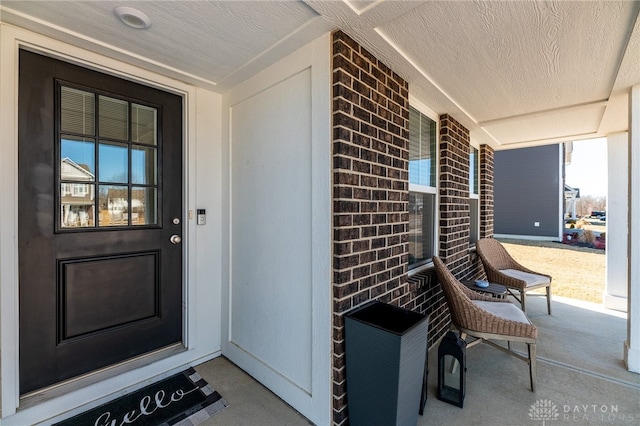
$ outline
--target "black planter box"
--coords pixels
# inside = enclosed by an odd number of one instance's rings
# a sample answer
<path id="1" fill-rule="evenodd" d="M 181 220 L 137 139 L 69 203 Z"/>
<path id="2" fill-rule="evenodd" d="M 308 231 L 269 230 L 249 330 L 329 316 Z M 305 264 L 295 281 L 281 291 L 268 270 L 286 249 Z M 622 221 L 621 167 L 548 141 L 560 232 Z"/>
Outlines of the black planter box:
<path id="1" fill-rule="evenodd" d="M 347 397 L 349 421 L 352 426 L 365 425 L 416 425 L 420 406 L 427 347 L 428 316 L 380 302 L 370 302 L 345 314 L 345 347 L 347 382 Z"/>

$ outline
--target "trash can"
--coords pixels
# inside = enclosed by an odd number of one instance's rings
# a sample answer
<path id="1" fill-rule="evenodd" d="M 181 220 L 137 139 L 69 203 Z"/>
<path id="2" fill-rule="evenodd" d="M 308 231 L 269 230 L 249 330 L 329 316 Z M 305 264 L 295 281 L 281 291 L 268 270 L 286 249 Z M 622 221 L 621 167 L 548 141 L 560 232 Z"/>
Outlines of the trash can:
<path id="1" fill-rule="evenodd" d="M 426 357 L 428 330 L 428 316 L 380 302 L 372 301 L 345 314 L 345 347 L 347 382 L 347 399 L 350 424 L 354 426 L 363 425 L 416 425 L 420 406 Z"/>

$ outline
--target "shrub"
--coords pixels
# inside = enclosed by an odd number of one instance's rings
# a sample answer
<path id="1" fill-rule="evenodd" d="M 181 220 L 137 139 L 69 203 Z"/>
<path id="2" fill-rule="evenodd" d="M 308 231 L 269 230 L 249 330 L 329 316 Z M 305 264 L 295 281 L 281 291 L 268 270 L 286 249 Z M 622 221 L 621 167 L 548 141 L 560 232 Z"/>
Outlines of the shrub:
<path id="1" fill-rule="evenodd" d="M 580 237 L 580 242 L 592 244 L 595 242 L 595 236 L 593 232 L 591 230 L 585 229 Z"/>
<path id="2" fill-rule="evenodd" d="M 576 222 L 576 228 L 581 229 L 583 229 L 585 225 L 586 226 L 590 224 L 586 219 L 582 218 Z"/>

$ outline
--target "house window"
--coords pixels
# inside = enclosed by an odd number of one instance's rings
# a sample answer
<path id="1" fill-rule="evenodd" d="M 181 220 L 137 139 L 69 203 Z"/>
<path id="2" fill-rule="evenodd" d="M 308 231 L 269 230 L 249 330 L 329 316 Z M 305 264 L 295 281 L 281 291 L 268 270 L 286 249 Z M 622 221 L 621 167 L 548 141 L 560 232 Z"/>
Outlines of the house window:
<path id="1" fill-rule="evenodd" d="M 478 149 L 472 146 L 470 150 L 469 177 L 469 186 L 470 226 L 470 237 L 469 241 L 470 245 L 474 245 L 479 238 L 479 166 L 478 168 L 479 160 L 479 154 Z"/>
<path id="2" fill-rule="evenodd" d="M 410 106 L 409 123 L 409 257 L 409 268 L 414 268 L 430 261 L 435 252 L 436 194 L 437 159 L 436 154 L 436 122 L 432 120 L 414 108 Z"/>
<path id="3" fill-rule="evenodd" d="M 73 197 L 74 196 L 84 197 L 88 192 L 87 185 L 81 184 L 71 184 L 73 188 L 72 193 Z"/>

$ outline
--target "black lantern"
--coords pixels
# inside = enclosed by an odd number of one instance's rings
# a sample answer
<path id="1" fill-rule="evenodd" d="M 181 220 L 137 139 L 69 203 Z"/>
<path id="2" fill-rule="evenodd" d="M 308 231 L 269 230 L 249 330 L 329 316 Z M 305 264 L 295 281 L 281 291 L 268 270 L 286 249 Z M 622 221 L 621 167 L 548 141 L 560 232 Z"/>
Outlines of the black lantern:
<path id="1" fill-rule="evenodd" d="M 450 331 L 443 337 L 438 349 L 438 398 L 443 401 L 458 406 L 462 408 L 465 395 L 466 351 L 466 342 L 458 337 L 454 332 Z"/>

